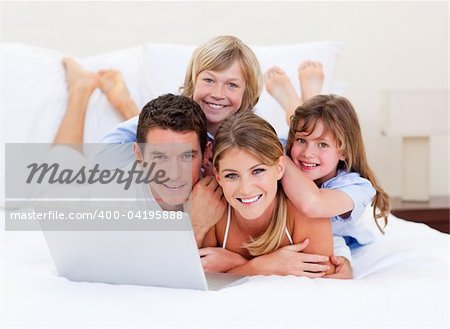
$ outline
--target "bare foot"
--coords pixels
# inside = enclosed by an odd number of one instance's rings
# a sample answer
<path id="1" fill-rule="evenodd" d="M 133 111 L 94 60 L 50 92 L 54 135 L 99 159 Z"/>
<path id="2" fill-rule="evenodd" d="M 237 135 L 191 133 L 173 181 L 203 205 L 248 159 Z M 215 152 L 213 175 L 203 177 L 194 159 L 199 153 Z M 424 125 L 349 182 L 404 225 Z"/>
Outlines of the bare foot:
<path id="1" fill-rule="evenodd" d="M 99 83 L 98 74 L 84 70 L 74 59 L 66 57 L 68 58 L 63 58 L 63 64 L 65 68 L 66 74 L 66 79 L 69 93 L 75 93 L 79 96 L 84 95 L 90 95 L 98 87 Z"/>
<path id="2" fill-rule="evenodd" d="M 124 99 L 128 99 L 130 97 L 129 92 L 126 86 L 121 73 L 117 70 L 99 70 L 100 82 L 100 88 L 107 97 L 109 101 L 113 106 L 118 107 L 119 103 L 123 102 Z"/>
<path id="3" fill-rule="evenodd" d="M 322 90 L 324 76 L 322 64 L 317 61 L 305 61 L 300 64 L 298 71 L 298 73 L 300 84 L 301 90 L 301 94 L 302 102 L 313 96 L 320 94 Z"/>
<path id="4" fill-rule="evenodd" d="M 264 76 L 265 86 L 269 94 L 277 100 L 283 108 L 288 116 L 290 116 L 300 104 L 300 100 L 290 80 L 286 74 L 280 67 L 274 66 L 269 69 Z"/>
<path id="5" fill-rule="evenodd" d="M 138 114 L 136 106 L 134 102 L 131 98 L 128 89 L 125 84 L 123 77 L 120 71 L 111 69 L 109 70 L 100 70 L 98 74 L 100 78 L 100 88 L 107 97 L 109 102 L 121 113 L 124 118 L 128 118 Z"/>

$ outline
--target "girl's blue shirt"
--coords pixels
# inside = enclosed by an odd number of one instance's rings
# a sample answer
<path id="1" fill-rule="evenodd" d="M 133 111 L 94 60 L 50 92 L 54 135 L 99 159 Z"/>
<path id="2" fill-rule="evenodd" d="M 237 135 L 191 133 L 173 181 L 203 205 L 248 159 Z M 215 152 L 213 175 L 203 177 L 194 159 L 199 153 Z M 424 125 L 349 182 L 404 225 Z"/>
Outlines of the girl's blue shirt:
<path id="1" fill-rule="evenodd" d="M 348 194 L 352 200 L 354 206 L 348 217 L 344 218 L 340 216 L 336 216 L 332 218 L 333 235 L 343 236 L 352 247 L 354 243 L 361 245 L 373 242 L 376 238 L 377 230 L 371 211 L 371 203 L 376 192 L 370 181 L 362 177 L 356 172 L 347 172 L 339 169 L 337 175 L 322 184 L 321 188 L 340 190 Z M 365 214 L 366 210 L 369 213 Z"/>

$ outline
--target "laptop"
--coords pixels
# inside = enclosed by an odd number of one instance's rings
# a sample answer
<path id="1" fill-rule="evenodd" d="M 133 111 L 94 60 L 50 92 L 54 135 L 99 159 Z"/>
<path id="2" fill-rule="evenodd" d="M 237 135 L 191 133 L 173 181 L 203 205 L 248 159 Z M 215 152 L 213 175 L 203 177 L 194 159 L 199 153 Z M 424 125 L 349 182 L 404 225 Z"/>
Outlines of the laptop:
<path id="1" fill-rule="evenodd" d="M 153 231 L 43 231 L 58 274 L 72 281 L 152 286 L 204 290 L 216 290 L 237 285 L 248 281 L 248 276 L 225 273 L 204 273 L 192 228 L 188 230 Z M 189 216 L 184 214 L 186 220 L 191 228 Z"/>

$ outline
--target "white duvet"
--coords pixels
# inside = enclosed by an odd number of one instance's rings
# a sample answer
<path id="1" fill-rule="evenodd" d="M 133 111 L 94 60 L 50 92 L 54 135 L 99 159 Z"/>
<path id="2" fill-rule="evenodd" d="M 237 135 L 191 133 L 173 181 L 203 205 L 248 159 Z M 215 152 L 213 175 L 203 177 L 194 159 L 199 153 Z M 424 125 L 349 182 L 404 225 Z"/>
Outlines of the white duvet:
<path id="1" fill-rule="evenodd" d="M 57 275 L 42 232 L 2 232 L 2 254 L 1 258 L 2 278 L 2 325 L 6 327 L 72 327 L 77 328 L 118 327 L 235 328 L 287 327 L 306 328 L 334 328 L 338 327 L 379 328 L 395 327 L 416 328 L 448 328 L 448 249 L 449 235 L 438 232 L 425 225 L 405 221 L 392 216 L 385 234 L 376 243 L 356 249 L 353 254 L 354 280 L 309 279 L 303 277 L 255 276 L 242 285 L 214 292 L 150 287 L 71 282 Z"/>

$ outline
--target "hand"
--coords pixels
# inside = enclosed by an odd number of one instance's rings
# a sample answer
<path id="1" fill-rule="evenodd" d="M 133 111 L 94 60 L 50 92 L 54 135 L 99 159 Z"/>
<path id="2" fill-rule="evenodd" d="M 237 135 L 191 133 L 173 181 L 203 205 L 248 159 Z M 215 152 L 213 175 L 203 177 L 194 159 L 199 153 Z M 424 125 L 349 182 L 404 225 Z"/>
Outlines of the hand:
<path id="1" fill-rule="evenodd" d="M 241 265 L 247 262 L 245 258 L 239 254 L 220 247 L 208 247 L 199 249 L 202 265 L 206 272 L 227 272 L 236 266 Z"/>
<path id="2" fill-rule="evenodd" d="M 196 237 L 197 243 L 202 242 L 204 236 L 210 228 L 214 226 L 225 214 L 227 207 L 227 203 L 223 195 L 221 188 L 213 176 L 208 176 L 203 178 L 194 186 L 189 199 L 189 204 L 186 211 L 190 212 L 194 232 Z"/>
<path id="3" fill-rule="evenodd" d="M 330 259 L 331 263 L 336 266 L 334 274 L 326 275 L 325 278 L 342 279 L 352 279 L 353 277 L 353 273 L 352 268 L 350 262 L 346 257 L 340 256 L 332 256 Z"/>
<path id="4" fill-rule="evenodd" d="M 326 272 L 330 268 L 328 265 L 320 264 L 328 261 L 330 259 L 326 256 L 314 254 L 301 253 L 309 243 L 309 239 L 305 239 L 303 242 L 283 247 L 270 254 L 260 257 L 265 257 L 264 261 L 268 269 L 268 274 L 305 276 L 311 278 L 319 278 L 325 276 Z"/>

